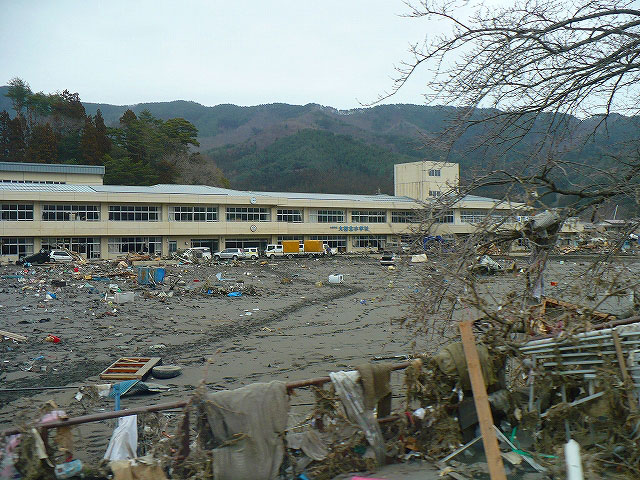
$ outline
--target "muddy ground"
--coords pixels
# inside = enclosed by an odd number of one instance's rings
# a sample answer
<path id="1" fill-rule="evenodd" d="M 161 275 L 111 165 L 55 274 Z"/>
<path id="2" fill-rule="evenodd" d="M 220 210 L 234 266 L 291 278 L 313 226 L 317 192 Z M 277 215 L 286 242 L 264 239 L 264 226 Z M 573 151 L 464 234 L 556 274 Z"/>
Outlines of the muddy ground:
<path id="1" fill-rule="evenodd" d="M 103 383 L 98 374 L 121 356 L 161 356 L 163 363 L 181 365 L 184 374 L 172 380 L 148 380 L 170 386 L 170 392 L 122 398 L 122 408 L 185 399 L 203 381 L 211 389 L 235 388 L 254 382 L 276 380 L 298 380 L 326 375 L 330 371 L 350 369 L 377 356 L 389 357 L 433 349 L 433 343 L 392 321 L 408 316 L 407 294 L 416 293 L 421 275 L 427 274 L 425 264 L 412 264 L 404 258 L 393 271 L 381 266 L 376 255 L 262 262 L 254 261 L 206 266 L 168 266 L 164 289 L 182 279 L 185 285 L 176 285 L 172 297 L 157 297 L 158 290 L 138 286 L 136 281 L 113 278 L 108 282 L 82 279 L 82 275 L 110 275 L 106 262 L 81 266 L 76 274 L 70 265 L 32 267 L 21 280 L 22 268 L 14 266 L 0 267 L 0 329 L 27 336 L 26 343 L 0 342 L 0 389 L 29 388 L 33 390 L 0 391 L 0 430 L 37 417 L 37 407 L 50 399 L 73 416 L 113 409 L 113 400 L 105 399 L 91 404 L 74 400 L 77 385 Z M 552 259 L 545 278 L 558 283 L 546 292 L 573 302 L 578 299 L 573 286 L 584 279 L 591 262 L 587 259 Z M 107 421 L 75 428 L 77 458 L 94 460 L 104 453 L 115 421 Z M 224 279 L 243 280 L 244 288 L 255 287 L 256 294 L 233 298 L 196 292 L 208 277 L 214 285 L 234 286 L 236 281 L 217 281 L 214 275 L 220 271 Z M 517 273 L 481 279 L 489 292 L 498 297 L 518 287 L 522 280 Z M 117 283 L 120 289 L 137 293 L 134 303 L 119 304 L 105 303 L 104 296 L 108 283 Z M 629 285 L 637 284 L 640 262 L 628 260 L 614 267 L 614 273 L 628 279 Z M 302 419 L 310 410 L 311 396 L 302 391 L 291 400 L 293 417 Z M 629 299 L 602 304 L 601 309 L 623 311 L 629 307 Z M 400 405 L 402 374 L 394 372 L 395 405 Z M 344 274 L 344 284 L 328 284 L 329 274 Z M 61 338 L 60 344 L 43 341 L 49 333 Z M 53 287 L 54 279 L 67 282 L 65 287 Z M 46 300 L 46 292 L 55 293 L 56 299 Z M 100 293 L 92 293 L 86 284 L 94 286 Z M 67 389 L 43 389 L 61 386 L 71 387 Z M 584 303 L 597 301 L 583 298 Z"/>

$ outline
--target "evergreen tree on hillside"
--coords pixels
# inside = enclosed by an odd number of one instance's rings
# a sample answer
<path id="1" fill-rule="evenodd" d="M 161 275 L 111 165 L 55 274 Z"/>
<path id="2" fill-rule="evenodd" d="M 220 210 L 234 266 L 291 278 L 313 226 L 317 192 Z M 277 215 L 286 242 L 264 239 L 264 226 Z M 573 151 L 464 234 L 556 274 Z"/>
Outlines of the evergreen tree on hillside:
<path id="1" fill-rule="evenodd" d="M 15 77 L 9 83 L 9 87 L 6 96 L 11 99 L 13 108 L 14 108 L 17 117 L 21 117 L 28 102 L 28 98 L 32 93 L 29 84 L 22 79 Z"/>
<path id="2" fill-rule="evenodd" d="M 25 159 L 27 162 L 38 163 L 51 163 L 52 159 L 56 158 L 57 148 L 57 138 L 49 123 L 35 125 L 31 130 L 29 141 L 27 146 Z"/>
<path id="3" fill-rule="evenodd" d="M 17 116 L 11 119 L 7 111 L 2 111 L 0 114 L 0 161 L 16 161 L 20 162 L 25 161 L 25 156 L 26 144 L 23 124 L 25 123 L 23 118 Z"/>
<path id="4" fill-rule="evenodd" d="M 0 112 L 0 161 L 25 161 L 39 163 L 81 163 L 107 166 L 105 182 L 146 185 L 154 183 L 174 183 L 179 176 L 182 168 L 194 168 L 199 165 L 208 172 L 207 181 L 229 185 L 211 160 L 190 160 L 193 155 L 189 148 L 200 145 L 197 140 L 198 129 L 184 118 L 172 118 L 165 121 L 155 117 L 147 110 L 137 115 L 129 109 L 121 116 L 119 128 L 107 128 L 101 111 L 97 110 L 95 116 L 87 115 L 79 95 L 65 90 L 54 94 L 32 93 L 28 83 L 17 77 L 11 81 L 7 94 L 11 101 L 16 114 L 13 120 L 7 111 Z"/>

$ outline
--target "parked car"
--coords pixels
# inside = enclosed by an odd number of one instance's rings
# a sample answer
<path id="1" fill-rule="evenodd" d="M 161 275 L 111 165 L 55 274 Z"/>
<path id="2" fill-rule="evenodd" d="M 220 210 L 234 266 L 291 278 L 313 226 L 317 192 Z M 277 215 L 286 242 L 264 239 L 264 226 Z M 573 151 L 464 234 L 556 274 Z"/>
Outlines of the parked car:
<path id="1" fill-rule="evenodd" d="M 72 262 L 74 259 L 72 255 L 71 255 L 67 252 L 63 250 L 52 250 L 50 253 L 49 257 L 50 261 L 55 262 Z"/>
<path id="2" fill-rule="evenodd" d="M 186 256 L 205 260 L 209 260 L 213 257 L 209 247 L 192 247 L 185 250 L 184 253 Z"/>
<path id="3" fill-rule="evenodd" d="M 226 249 L 214 253 L 214 258 L 217 262 L 222 259 L 231 259 L 236 260 L 240 259 L 245 258 L 245 254 L 243 248 L 226 248 Z"/>
<path id="4" fill-rule="evenodd" d="M 385 251 L 382 255 L 380 262 L 381 265 L 394 265 L 396 259 L 395 254 L 391 252 Z"/>
<path id="5" fill-rule="evenodd" d="M 254 260 L 258 259 L 259 255 L 259 251 L 257 247 L 249 247 L 242 249 L 244 250 L 245 258 L 249 258 L 253 260 Z"/>
<path id="6" fill-rule="evenodd" d="M 16 264 L 21 265 L 26 263 L 33 264 L 42 264 L 50 261 L 50 251 L 45 249 L 41 249 L 40 252 L 27 256 L 22 257 L 17 260 Z"/>

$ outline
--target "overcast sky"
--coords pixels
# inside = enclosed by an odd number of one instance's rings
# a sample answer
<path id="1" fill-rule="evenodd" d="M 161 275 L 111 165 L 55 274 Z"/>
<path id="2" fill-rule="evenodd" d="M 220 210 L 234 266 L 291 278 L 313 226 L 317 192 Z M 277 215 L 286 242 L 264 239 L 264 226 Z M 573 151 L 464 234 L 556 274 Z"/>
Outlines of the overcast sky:
<path id="1" fill-rule="evenodd" d="M 278 102 L 297 104 L 316 103 L 342 108 L 358 107 L 360 102 L 369 102 L 391 87 L 395 64 L 408 57 L 407 50 L 411 42 L 423 42 L 427 33 L 425 21 L 401 17 L 409 11 L 401 0 L 253 0 L 249 1 L 233 0 L 110 0 L 101 2 L 66 0 L 1 1 L 0 42 L 3 46 L 0 58 L 0 85 L 17 76 L 26 80 L 34 91 L 52 92 L 65 89 L 79 93 L 83 101 L 122 104 L 183 99 L 210 105 L 229 103 L 244 105 Z M 424 84 L 429 79 L 424 71 L 387 103 L 423 103 Z"/>

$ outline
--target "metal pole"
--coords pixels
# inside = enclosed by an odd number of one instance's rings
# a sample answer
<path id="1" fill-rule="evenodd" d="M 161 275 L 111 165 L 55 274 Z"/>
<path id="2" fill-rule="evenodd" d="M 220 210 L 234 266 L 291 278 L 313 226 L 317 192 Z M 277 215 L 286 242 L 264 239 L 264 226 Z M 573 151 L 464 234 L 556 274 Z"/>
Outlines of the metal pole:
<path id="1" fill-rule="evenodd" d="M 109 412 L 104 412 L 69 418 L 68 419 L 36 424 L 35 427 L 47 429 L 82 424 L 149 412 L 168 410 L 178 408 L 183 408 L 190 402 L 186 401 L 177 401 L 173 402 L 132 408 L 128 409 Z M 312 379 L 290 382 L 285 384 L 288 391 L 298 388 L 314 385 L 319 385 L 330 382 L 330 377 L 318 377 Z M 22 431 L 18 428 L 10 428 L 0 432 L 0 437 L 16 434 Z M 405 362 L 391 366 L 391 370 L 398 370 L 403 369 L 409 366 L 411 362 Z M 390 421 L 387 418 L 381 420 Z"/>

